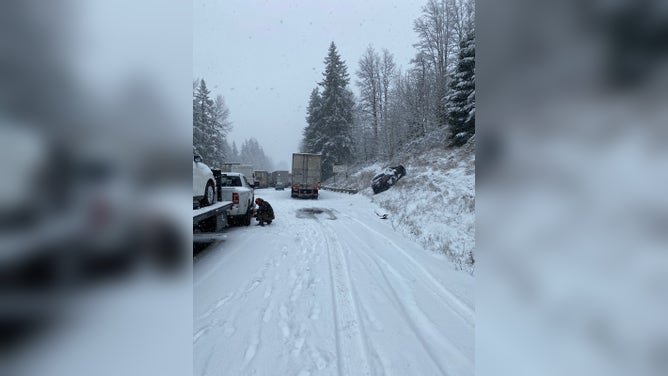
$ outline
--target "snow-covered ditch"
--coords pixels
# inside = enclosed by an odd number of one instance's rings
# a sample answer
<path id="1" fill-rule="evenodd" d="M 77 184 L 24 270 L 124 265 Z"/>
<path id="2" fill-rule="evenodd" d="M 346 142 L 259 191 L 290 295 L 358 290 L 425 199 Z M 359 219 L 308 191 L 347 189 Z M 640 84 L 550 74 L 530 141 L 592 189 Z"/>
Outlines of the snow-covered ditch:
<path id="1" fill-rule="evenodd" d="M 394 229 L 423 245 L 426 249 L 445 254 L 453 263 L 456 269 L 461 269 L 473 274 L 475 258 L 475 162 L 474 139 L 461 148 L 449 149 L 428 144 L 410 145 L 390 161 L 350 167 L 347 173 L 342 173 L 327 181 L 325 185 L 344 188 L 359 189 L 359 194 L 365 195 L 385 210 Z M 401 164 L 406 168 L 407 173 L 397 184 L 387 191 L 374 195 L 370 186 L 372 178 L 386 167 Z"/>

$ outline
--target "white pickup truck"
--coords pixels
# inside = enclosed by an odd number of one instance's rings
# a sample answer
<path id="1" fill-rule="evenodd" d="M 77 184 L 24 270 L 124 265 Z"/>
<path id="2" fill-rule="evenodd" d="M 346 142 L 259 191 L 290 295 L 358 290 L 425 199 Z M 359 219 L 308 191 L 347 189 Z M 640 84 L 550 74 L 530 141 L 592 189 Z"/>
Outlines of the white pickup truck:
<path id="1" fill-rule="evenodd" d="M 228 211 L 227 218 L 229 225 L 250 225 L 254 206 L 254 184 L 249 183 L 244 174 L 240 173 L 226 172 L 222 172 L 219 177 L 220 189 L 220 201 L 230 201 L 234 204 Z"/>

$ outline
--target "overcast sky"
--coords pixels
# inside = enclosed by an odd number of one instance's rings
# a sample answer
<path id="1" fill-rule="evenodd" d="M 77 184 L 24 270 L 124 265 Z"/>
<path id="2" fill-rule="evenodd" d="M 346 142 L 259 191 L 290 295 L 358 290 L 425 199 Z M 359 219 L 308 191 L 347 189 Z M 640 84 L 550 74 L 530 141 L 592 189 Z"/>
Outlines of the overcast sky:
<path id="1" fill-rule="evenodd" d="M 212 93 L 223 95 L 230 110 L 233 127 L 230 137 L 239 147 L 246 138 L 255 137 L 278 169 L 288 169 L 292 153 L 297 152 L 305 122 L 305 112 L 310 92 L 322 78 L 323 64 L 330 42 L 334 41 L 341 56 L 346 63 L 351 80 L 351 88 L 357 94 L 355 73 L 360 59 L 368 45 L 372 44 L 379 51 L 386 47 L 394 55 L 397 65 L 406 68 L 415 51 L 412 46 L 416 39 L 412 26 L 425 1 L 415 0 L 388 1 L 380 0 L 195 0 L 193 15 L 193 55 L 194 77 L 205 79 Z"/>

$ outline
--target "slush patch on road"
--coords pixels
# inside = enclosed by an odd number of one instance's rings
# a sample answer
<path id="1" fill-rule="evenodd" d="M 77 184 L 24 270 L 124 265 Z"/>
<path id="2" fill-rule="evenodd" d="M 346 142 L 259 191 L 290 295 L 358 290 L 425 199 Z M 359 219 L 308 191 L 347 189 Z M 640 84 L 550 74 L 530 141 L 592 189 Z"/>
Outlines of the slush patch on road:
<path id="1" fill-rule="evenodd" d="M 320 208 L 299 208 L 296 213 L 297 218 L 305 218 L 316 219 L 317 215 L 324 214 L 328 215 L 327 219 L 332 220 L 336 220 L 337 218 L 332 209 Z"/>

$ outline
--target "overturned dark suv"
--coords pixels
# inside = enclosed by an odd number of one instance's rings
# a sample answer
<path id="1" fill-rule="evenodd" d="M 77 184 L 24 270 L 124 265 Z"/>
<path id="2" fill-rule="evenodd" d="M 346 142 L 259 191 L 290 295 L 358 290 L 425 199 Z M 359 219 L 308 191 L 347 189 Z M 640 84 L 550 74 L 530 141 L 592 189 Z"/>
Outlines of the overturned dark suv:
<path id="1" fill-rule="evenodd" d="M 401 165 L 393 167 L 389 167 L 384 170 L 384 172 L 374 177 L 372 181 L 372 187 L 374 194 L 376 194 L 388 190 L 392 186 L 402 177 L 406 175 L 406 169 Z"/>

